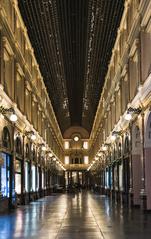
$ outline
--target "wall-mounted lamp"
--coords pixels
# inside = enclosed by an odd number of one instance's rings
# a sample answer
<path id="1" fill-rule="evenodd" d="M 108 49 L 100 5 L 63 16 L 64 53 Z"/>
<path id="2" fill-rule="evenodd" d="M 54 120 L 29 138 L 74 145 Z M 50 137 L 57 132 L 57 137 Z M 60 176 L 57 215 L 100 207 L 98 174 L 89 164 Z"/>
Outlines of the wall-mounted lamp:
<path id="1" fill-rule="evenodd" d="M 42 151 L 46 151 L 46 147 L 43 143 L 42 147 Z"/>
<path id="2" fill-rule="evenodd" d="M 108 148 L 109 144 L 106 144 L 102 145 L 102 151 L 106 151 Z"/>
<path id="3" fill-rule="evenodd" d="M 28 131 L 24 134 L 27 136 L 32 140 L 36 140 L 36 136 L 34 132 L 32 131 Z"/>
<path id="4" fill-rule="evenodd" d="M 128 122 L 129 121 L 132 119 L 132 114 L 140 114 L 142 110 L 141 107 L 136 108 L 130 107 L 129 107 L 125 116 L 125 118 Z"/>
<path id="5" fill-rule="evenodd" d="M 50 152 L 48 152 L 48 156 L 51 157 L 54 155 Z"/>
<path id="6" fill-rule="evenodd" d="M 114 141 L 117 137 L 118 136 L 122 134 L 122 132 L 120 131 L 113 131 L 111 136 L 111 140 Z"/>
<path id="7" fill-rule="evenodd" d="M 15 111 L 12 107 L 10 108 L 5 108 L 5 107 L 1 105 L 0 108 L 0 114 L 5 115 L 10 113 L 9 119 L 11 120 L 9 121 L 16 122 L 18 118 L 16 114 L 15 115 Z"/>
<path id="8" fill-rule="evenodd" d="M 44 143 L 38 145 L 41 147 L 42 151 L 46 151 L 47 148 L 46 147 Z"/>
<path id="9" fill-rule="evenodd" d="M 102 156 L 102 152 L 101 151 L 97 153 L 97 156 L 100 157 Z"/>

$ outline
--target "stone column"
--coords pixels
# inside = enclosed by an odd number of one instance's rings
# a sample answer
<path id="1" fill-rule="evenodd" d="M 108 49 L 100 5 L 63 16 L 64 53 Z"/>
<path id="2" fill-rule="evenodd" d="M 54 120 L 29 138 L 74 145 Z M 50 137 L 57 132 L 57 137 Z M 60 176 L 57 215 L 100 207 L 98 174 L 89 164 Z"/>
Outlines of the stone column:
<path id="1" fill-rule="evenodd" d="M 129 156 L 129 164 L 130 178 L 129 193 L 129 205 L 130 207 L 133 206 L 133 174 L 132 159 L 132 139 L 133 141 L 132 134 L 132 124 L 130 121 L 129 125 L 130 135 L 130 144 L 129 153 L 130 151 Z"/>
<path id="2" fill-rule="evenodd" d="M 146 210 L 147 208 L 147 198 L 145 186 L 145 157 L 144 142 L 144 113 L 141 114 L 142 118 L 142 123 L 141 138 L 141 189 L 140 193 L 141 203 L 141 208 L 142 210 Z"/>

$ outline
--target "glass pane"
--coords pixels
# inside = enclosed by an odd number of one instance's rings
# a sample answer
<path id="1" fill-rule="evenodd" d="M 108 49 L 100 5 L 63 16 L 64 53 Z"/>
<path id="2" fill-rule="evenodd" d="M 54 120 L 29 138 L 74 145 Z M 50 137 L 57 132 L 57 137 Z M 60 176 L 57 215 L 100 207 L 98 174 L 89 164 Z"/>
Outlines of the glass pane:
<path id="1" fill-rule="evenodd" d="M 35 193 L 36 189 L 36 169 L 34 165 L 32 165 L 32 189 Z"/>
<path id="2" fill-rule="evenodd" d="M 26 192 L 29 192 L 29 163 L 27 162 L 25 162 L 25 188 Z"/>
<path id="3" fill-rule="evenodd" d="M 10 184 L 10 173 L 8 169 L 8 167 L 10 163 L 10 156 L 6 154 L 2 153 L 1 156 L 3 160 L 3 162 L 1 166 L 1 190 L 2 196 L 6 196 L 9 197 L 9 192 L 10 188 L 9 190 Z"/>
<path id="4" fill-rule="evenodd" d="M 21 161 L 17 160 L 16 161 L 15 168 L 16 172 L 21 173 Z"/>
<path id="5" fill-rule="evenodd" d="M 7 196 L 7 179 L 6 164 L 6 155 L 3 154 L 2 156 L 3 160 L 3 164 L 1 166 L 1 192 L 3 196 Z"/>
<path id="6" fill-rule="evenodd" d="M 15 174 L 15 190 L 17 194 L 21 194 L 21 174 Z"/>
<path id="7" fill-rule="evenodd" d="M 44 173 L 42 171 L 42 188 L 43 190 L 45 186 L 44 183 Z"/>
<path id="8" fill-rule="evenodd" d="M 39 189 L 39 170 L 37 166 L 37 192 Z"/>

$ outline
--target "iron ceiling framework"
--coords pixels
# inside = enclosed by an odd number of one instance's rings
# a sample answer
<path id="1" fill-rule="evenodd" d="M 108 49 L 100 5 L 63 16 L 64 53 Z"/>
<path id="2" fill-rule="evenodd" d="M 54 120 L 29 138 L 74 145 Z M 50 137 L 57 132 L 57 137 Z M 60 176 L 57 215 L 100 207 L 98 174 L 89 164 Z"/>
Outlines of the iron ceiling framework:
<path id="1" fill-rule="evenodd" d="M 41 71 L 62 133 L 71 126 L 77 125 L 86 128 L 90 134 L 93 123 L 102 88 L 113 48 L 115 41 L 118 27 L 120 22 L 124 7 L 124 0 L 18 0 L 19 7 L 24 21 Z"/>

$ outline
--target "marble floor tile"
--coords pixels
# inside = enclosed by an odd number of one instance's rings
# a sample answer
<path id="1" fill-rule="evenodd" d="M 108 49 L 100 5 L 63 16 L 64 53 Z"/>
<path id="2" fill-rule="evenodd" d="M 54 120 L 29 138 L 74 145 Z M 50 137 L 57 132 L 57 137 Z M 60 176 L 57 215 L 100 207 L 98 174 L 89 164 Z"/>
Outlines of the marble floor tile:
<path id="1" fill-rule="evenodd" d="M 138 209 L 128 209 L 127 207 L 123 207 L 112 202 L 106 197 L 104 197 L 87 192 L 84 192 L 73 195 L 65 194 L 52 195 L 38 200 L 28 205 L 19 207 L 11 213 L 0 215 L 0 239 L 73 239 L 144 239 L 151 239 L 151 214 L 142 212 Z"/>

